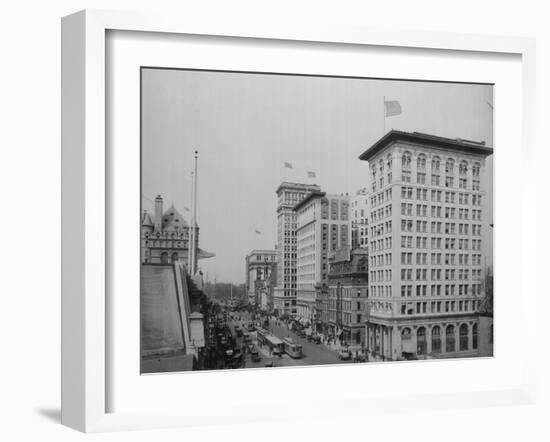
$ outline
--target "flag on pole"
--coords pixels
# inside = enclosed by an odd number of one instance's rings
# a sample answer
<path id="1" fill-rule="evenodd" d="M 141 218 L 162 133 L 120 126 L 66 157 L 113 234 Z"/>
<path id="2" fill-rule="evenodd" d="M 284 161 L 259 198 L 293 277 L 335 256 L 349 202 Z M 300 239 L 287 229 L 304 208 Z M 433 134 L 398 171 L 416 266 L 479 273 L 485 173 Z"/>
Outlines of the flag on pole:
<path id="1" fill-rule="evenodd" d="M 184 207 L 184 210 L 188 212 L 189 212 L 190 209 L 188 207 Z"/>
<path id="2" fill-rule="evenodd" d="M 402 109 L 400 104 L 399 101 L 384 101 L 385 111 L 385 117 L 389 117 L 399 115 L 402 113 Z"/>
<path id="3" fill-rule="evenodd" d="M 287 168 L 292 169 L 293 167 L 291 163 L 289 162 L 284 162 L 284 167 Z"/>
<path id="4" fill-rule="evenodd" d="M 307 177 L 310 178 L 316 178 L 316 173 L 312 171 L 307 171 Z"/>
<path id="5" fill-rule="evenodd" d="M 255 233 L 259 235 L 260 233 L 261 235 L 261 231 L 260 231 L 256 229 L 255 232 Z"/>

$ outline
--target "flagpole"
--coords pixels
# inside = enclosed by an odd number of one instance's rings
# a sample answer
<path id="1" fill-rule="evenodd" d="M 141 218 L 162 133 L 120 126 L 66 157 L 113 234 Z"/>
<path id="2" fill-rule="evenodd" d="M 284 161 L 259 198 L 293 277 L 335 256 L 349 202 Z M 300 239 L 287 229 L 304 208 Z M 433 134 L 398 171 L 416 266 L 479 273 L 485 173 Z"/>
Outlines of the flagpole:
<path id="1" fill-rule="evenodd" d="M 385 126 L 386 117 L 385 104 L 385 94 L 383 97 L 383 136 L 384 136 L 386 131 Z"/>
<path id="2" fill-rule="evenodd" d="M 194 193 L 193 204 L 193 234 L 192 257 L 193 259 L 192 264 L 193 276 L 196 272 L 197 252 L 196 229 L 197 207 L 197 186 L 198 164 L 198 152 L 199 151 L 195 150 L 194 173 L 194 184 L 193 189 Z"/>
<path id="3" fill-rule="evenodd" d="M 188 233 L 188 263 L 187 268 L 189 273 L 191 274 L 192 251 L 193 229 L 192 230 L 193 222 L 193 202 L 194 192 L 193 188 L 194 184 L 194 173 L 192 170 L 191 175 L 191 183 L 190 190 L 191 188 L 190 201 L 190 207 L 191 205 L 190 213 L 190 219 Z"/>

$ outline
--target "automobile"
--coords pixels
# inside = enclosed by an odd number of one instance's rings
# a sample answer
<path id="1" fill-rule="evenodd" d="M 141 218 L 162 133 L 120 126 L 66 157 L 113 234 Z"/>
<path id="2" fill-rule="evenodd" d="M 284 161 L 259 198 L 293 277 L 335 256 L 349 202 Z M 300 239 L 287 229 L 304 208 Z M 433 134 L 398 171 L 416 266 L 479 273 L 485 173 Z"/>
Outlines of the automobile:
<path id="1" fill-rule="evenodd" d="M 231 366 L 232 364 L 232 368 L 241 368 L 243 361 L 243 357 L 241 353 L 233 355 Z"/>
<path id="2" fill-rule="evenodd" d="M 251 358 L 253 362 L 257 362 L 261 360 L 261 356 L 259 354 L 258 350 L 254 348 L 255 349 L 251 350 Z"/>
<path id="3" fill-rule="evenodd" d="M 253 323 L 249 323 L 247 327 L 248 331 L 248 332 L 252 332 L 255 331 L 255 327 Z"/>
<path id="4" fill-rule="evenodd" d="M 312 335 L 312 342 L 317 343 L 315 344 L 320 344 L 321 342 L 321 337 L 318 335 Z"/>
<path id="5" fill-rule="evenodd" d="M 267 363 L 263 366 L 266 367 L 273 367 L 273 361 Z"/>
<path id="6" fill-rule="evenodd" d="M 275 356 L 282 356 L 282 350 L 280 348 L 276 347 L 275 346 L 272 350 L 272 354 Z"/>
<path id="7" fill-rule="evenodd" d="M 358 352 L 354 358 L 354 361 L 357 362 L 361 363 L 364 362 L 368 362 L 366 354 L 363 352 Z"/>
<path id="8" fill-rule="evenodd" d="M 349 360 L 351 359 L 351 355 L 350 351 L 346 350 L 340 350 L 338 354 L 338 358 L 341 360 Z"/>

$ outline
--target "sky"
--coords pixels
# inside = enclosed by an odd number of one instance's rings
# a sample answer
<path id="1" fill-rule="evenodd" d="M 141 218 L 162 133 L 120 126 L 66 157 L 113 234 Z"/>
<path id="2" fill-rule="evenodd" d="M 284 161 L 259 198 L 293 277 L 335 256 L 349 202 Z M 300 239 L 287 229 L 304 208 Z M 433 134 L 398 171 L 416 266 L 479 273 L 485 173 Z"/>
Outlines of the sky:
<path id="1" fill-rule="evenodd" d="M 318 184 L 329 194 L 354 193 L 369 184 L 368 163 L 357 158 L 389 129 L 422 132 L 446 137 L 482 140 L 493 148 L 493 87 L 489 85 L 263 74 L 153 69 L 142 69 L 142 208 L 154 214 L 154 197 L 160 193 L 166 210 L 172 203 L 188 220 L 190 207 L 193 152 L 198 149 L 198 222 L 200 229 L 200 248 L 215 253 L 216 257 L 200 261 L 199 265 L 211 280 L 244 283 L 246 254 L 255 249 L 274 249 L 276 242 L 276 189 L 283 180 Z M 488 157 L 484 187 L 487 191 L 484 206 L 487 222 L 492 222 L 492 157 Z M 399 101 L 403 114 L 384 119 L 384 99 Z M 492 238 L 487 238 L 491 229 L 483 228 L 489 259 L 492 263 Z M 306 171 L 314 171 L 317 178 L 308 180 Z M 284 168 L 284 162 L 291 162 L 292 169 Z"/>

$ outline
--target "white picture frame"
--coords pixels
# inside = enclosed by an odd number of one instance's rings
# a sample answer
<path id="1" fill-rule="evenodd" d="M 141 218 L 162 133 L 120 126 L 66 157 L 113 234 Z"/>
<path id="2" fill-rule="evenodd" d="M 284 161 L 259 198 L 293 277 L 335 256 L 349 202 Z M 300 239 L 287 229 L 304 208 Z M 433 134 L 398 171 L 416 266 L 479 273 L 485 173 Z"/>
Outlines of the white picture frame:
<path id="1" fill-rule="evenodd" d="M 212 423 L 209 416 L 164 411 L 108 412 L 107 396 L 111 386 L 107 375 L 109 362 L 109 344 L 106 338 L 109 324 L 108 274 L 109 258 L 106 245 L 110 239 L 107 224 L 109 201 L 107 181 L 106 122 L 106 32 L 111 31 L 142 31 L 169 34 L 184 34 L 283 40 L 291 42 L 332 43 L 388 47 L 437 49 L 447 51 L 471 51 L 479 54 L 488 53 L 513 54 L 521 57 L 522 83 L 522 135 L 520 152 L 524 169 L 534 161 L 535 45 L 533 39 L 408 31 L 399 32 L 326 25 L 306 25 L 298 28 L 283 24 L 235 22 L 214 23 L 189 17 L 154 16 L 149 14 L 87 10 L 63 18 L 62 25 L 62 343 L 62 423 L 80 431 L 91 432 L 204 424 Z M 458 394 L 430 394 L 405 397 L 390 389 L 387 396 L 379 397 L 376 402 L 344 397 L 338 402 L 340 413 L 363 414 L 375 411 L 401 411 L 413 404 L 417 408 L 427 409 L 498 405 L 502 403 L 533 403 L 535 395 L 535 324 L 520 316 L 516 325 L 524 331 L 525 340 L 523 375 L 512 383 L 510 388 Z M 525 265 L 521 270 L 521 297 L 518 301 L 520 309 L 537 302 L 534 278 L 527 277 L 535 270 Z M 523 189 L 521 195 L 523 205 L 521 219 L 534 219 L 536 194 Z M 283 410 L 275 416 L 268 407 L 264 412 L 257 410 L 246 418 L 250 422 L 298 415 L 298 411 Z M 523 225 L 520 236 L 522 244 L 535 244 L 535 232 Z M 319 403 L 304 414 L 322 415 L 323 406 Z M 531 250 L 525 245 L 521 250 L 521 257 L 526 264 Z"/>

